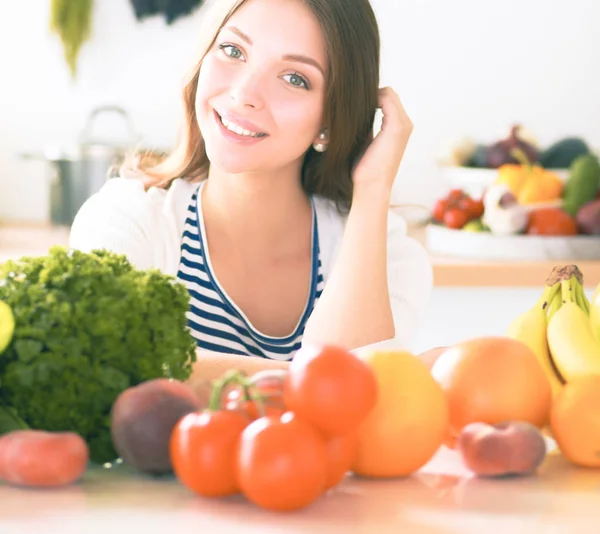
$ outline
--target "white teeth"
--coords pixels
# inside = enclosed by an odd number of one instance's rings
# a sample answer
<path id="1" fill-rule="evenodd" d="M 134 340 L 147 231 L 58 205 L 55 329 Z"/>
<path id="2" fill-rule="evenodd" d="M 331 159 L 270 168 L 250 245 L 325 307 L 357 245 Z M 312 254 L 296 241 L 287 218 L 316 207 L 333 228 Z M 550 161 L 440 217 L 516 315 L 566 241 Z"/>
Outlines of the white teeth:
<path id="1" fill-rule="evenodd" d="M 236 124 L 222 117 L 220 117 L 223 124 L 227 129 L 239 135 L 243 136 L 258 137 L 263 135 L 261 134 L 247 130 Z"/>

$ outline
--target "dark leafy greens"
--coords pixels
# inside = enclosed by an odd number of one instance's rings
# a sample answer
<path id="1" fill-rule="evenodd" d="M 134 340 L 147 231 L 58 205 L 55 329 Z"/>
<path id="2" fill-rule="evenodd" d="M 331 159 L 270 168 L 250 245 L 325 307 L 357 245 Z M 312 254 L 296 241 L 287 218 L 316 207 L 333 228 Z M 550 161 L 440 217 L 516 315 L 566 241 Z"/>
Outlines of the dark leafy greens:
<path id="1" fill-rule="evenodd" d="M 187 327 L 186 312 L 190 303 L 187 289 L 173 278 L 155 270 L 136 270 L 124 256 L 102 250 L 89 253 L 54 246 L 46 256 L 23 258 L 0 265 L 0 299 L 11 306 L 17 323 L 12 341 L 0 358 L 0 406 L 10 409 L 30 428 L 52 431 L 75 431 L 89 443 L 92 461 L 105 462 L 116 457 L 110 435 L 110 413 L 113 402 L 121 391 L 144 381 L 165 376 L 185 381 L 189 376 L 195 357 L 195 342 Z"/>

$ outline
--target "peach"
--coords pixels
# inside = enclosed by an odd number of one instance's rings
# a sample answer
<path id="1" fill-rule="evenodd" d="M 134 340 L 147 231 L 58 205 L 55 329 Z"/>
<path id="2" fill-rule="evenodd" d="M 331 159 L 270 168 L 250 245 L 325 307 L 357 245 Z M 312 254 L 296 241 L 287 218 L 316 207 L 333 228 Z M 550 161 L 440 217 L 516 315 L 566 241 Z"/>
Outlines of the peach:
<path id="1" fill-rule="evenodd" d="M 187 384 L 180 381 L 160 378 L 147 381 L 123 391 L 117 398 L 112 408 L 111 421 L 111 431 L 114 447 L 124 462 L 141 471 L 153 474 L 164 474 L 172 472 L 169 447 L 171 433 L 176 423 L 187 414 L 204 409 L 206 405 Z"/>
<path id="2" fill-rule="evenodd" d="M 492 425 L 485 423 L 477 422 L 466 425 L 459 434 L 457 442 L 457 447 L 467 468 L 479 476 L 527 475 L 535 472 L 545 458 L 547 450 L 545 439 L 537 427 L 525 421 L 508 421 Z"/>

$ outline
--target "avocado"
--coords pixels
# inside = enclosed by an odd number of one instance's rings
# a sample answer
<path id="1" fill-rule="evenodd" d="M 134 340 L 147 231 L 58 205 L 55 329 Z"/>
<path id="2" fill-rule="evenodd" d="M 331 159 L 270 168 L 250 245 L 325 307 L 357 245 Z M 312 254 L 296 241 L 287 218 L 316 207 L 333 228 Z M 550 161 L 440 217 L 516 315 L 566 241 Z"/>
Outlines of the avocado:
<path id="1" fill-rule="evenodd" d="M 593 200 L 597 196 L 600 185 L 600 163 L 595 155 L 588 154 L 577 157 L 572 164 L 570 168 L 569 175 L 565 183 L 563 197 L 563 209 L 572 216 L 576 216 L 579 209 L 585 204 Z"/>
<path id="2" fill-rule="evenodd" d="M 540 154 L 538 163 L 543 167 L 547 169 L 568 169 L 577 157 L 591 153 L 591 150 L 585 141 L 580 138 L 574 137 L 568 137 L 557 142 L 548 147 Z"/>

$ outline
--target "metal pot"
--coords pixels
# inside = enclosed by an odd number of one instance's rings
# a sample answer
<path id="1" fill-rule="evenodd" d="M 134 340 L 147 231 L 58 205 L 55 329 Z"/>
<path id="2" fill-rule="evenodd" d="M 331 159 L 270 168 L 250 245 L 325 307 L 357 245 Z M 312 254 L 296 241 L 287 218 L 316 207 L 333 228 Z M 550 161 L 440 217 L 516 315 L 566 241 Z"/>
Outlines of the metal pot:
<path id="1" fill-rule="evenodd" d="M 129 116 L 125 110 L 117 106 L 102 106 L 92 110 L 79 137 L 78 143 L 71 147 L 49 147 L 40 155 L 23 154 L 25 158 L 43 159 L 49 163 L 50 191 L 49 199 L 51 223 L 55 225 L 71 225 L 77 213 L 83 204 L 90 196 L 99 191 L 108 179 L 113 176 L 129 151 L 136 147 L 138 139 Z M 128 140 L 121 145 L 92 139 L 93 122 L 103 113 L 117 113 L 126 124 Z"/>

